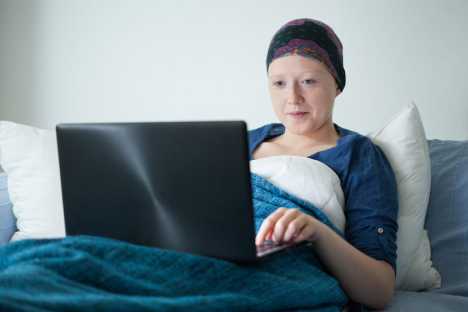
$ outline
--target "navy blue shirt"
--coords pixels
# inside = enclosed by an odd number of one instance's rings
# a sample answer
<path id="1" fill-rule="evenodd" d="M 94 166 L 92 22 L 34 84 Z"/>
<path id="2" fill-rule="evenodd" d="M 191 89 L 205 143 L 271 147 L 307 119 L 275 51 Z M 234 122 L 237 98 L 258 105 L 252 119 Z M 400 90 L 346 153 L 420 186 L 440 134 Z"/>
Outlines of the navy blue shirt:
<path id="1" fill-rule="evenodd" d="M 398 228 L 397 222 L 398 210 L 398 196 L 395 175 L 387 159 L 381 149 L 367 137 L 358 133 L 338 126 L 334 124 L 336 130 L 340 136 L 335 147 L 330 148 L 310 155 L 309 158 L 321 161 L 334 171 L 340 179 L 345 198 L 345 213 L 346 219 L 345 238 L 352 245 L 372 258 L 385 261 L 391 265 L 396 273 L 396 235 Z M 277 123 L 268 125 L 249 131 L 249 152 L 251 160 L 254 151 L 261 143 L 284 133 L 285 129 L 282 124 Z"/>

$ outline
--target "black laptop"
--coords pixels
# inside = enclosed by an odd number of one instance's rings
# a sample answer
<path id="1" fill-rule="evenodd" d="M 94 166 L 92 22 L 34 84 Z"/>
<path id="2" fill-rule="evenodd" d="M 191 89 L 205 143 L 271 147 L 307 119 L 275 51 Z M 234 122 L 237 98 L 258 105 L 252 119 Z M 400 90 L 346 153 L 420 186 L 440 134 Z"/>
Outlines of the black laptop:
<path id="1" fill-rule="evenodd" d="M 103 236 L 138 244 L 193 253 L 235 261 L 253 261 L 262 256 L 283 249 L 289 245 L 277 245 L 269 241 L 263 246 L 256 247 L 249 164 L 246 123 L 242 121 L 209 121 L 203 122 L 94 123 L 70 124 L 60 124 L 56 126 L 65 222 L 67 235 L 90 235 Z"/>

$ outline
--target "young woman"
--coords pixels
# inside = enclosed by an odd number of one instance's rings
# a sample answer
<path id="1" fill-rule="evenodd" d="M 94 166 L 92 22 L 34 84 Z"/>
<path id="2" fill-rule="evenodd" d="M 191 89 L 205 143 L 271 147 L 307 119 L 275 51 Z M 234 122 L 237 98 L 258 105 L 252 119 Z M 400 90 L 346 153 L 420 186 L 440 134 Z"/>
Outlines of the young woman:
<path id="1" fill-rule="evenodd" d="M 326 268 L 336 277 L 351 300 L 373 308 L 381 309 L 388 304 L 394 293 L 396 270 L 396 243 L 398 200 L 394 172 L 382 151 L 365 136 L 339 126 L 333 122 L 334 99 L 344 90 L 346 79 L 343 66 L 342 43 L 330 27 L 319 21 L 311 19 L 299 19 L 288 22 L 277 31 L 270 44 L 267 57 L 267 70 L 273 110 L 281 123 L 269 124 L 249 132 L 250 150 L 251 159 L 280 155 L 293 155 L 307 157 L 323 162 L 339 176 L 345 197 L 345 209 L 346 221 L 345 240 L 318 220 L 296 209 L 279 208 L 264 220 L 257 234 L 256 243 L 260 244 L 268 238 L 278 242 L 307 240 L 313 242 L 314 249 Z"/>

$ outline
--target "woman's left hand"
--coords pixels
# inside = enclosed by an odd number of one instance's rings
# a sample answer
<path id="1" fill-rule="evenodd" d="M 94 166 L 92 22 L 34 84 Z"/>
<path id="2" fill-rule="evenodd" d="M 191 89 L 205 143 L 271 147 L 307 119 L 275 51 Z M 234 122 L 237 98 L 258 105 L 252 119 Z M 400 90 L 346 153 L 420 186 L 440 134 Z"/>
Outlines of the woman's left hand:
<path id="1" fill-rule="evenodd" d="M 263 222 L 257 234 L 255 244 L 260 245 L 266 240 L 272 240 L 279 243 L 298 242 L 305 240 L 313 242 L 319 237 L 321 228 L 324 225 L 319 221 L 313 217 L 300 211 L 299 209 L 293 208 L 286 208 L 280 207 L 267 217 Z"/>

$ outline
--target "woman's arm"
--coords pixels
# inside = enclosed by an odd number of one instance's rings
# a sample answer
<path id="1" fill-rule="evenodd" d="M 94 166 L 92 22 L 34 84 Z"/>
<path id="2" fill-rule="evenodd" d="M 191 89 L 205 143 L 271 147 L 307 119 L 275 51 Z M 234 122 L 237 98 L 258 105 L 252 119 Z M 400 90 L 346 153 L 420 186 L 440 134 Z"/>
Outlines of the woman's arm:
<path id="1" fill-rule="evenodd" d="M 339 281 L 346 293 L 355 301 L 375 309 L 383 309 L 391 300 L 394 294 L 395 280 L 395 273 L 391 265 L 384 261 L 376 260 L 368 256 L 349 243 L 327 226 L 315 219 L 310 223 L 316 223 L 318 233 L 314 242 L 314 248 L 322 262 Z"/>
<path id="2" fill-rule="evenodd" d="M 320 221 L 296 209 L 279 208 L 265 219 L 257 235 L 256 243 L 260 244 L 266 239 L 272 239 L 276 241 L 298 241 L 307 240 L 312 242 L 319 258 L 333 276 L 338 279 L 343 289 L 353 301 L 358 302 L 375 309 L 382 309 L 389 303 L 393 296 L 395 284 L 395 274 L 393 268 L 386 262 L 373 259 L 357 249 Z"/>

